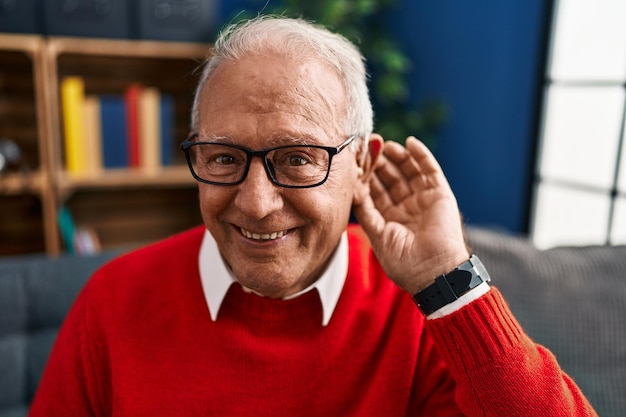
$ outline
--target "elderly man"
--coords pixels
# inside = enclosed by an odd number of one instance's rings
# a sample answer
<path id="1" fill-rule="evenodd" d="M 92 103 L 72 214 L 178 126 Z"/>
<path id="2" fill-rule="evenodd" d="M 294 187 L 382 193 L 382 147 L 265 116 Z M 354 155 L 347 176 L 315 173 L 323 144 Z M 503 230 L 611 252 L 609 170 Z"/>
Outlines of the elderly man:
<path id="1" fill-rule="evenodd" d="M 587 400 L 546 349 L 533 343 L 516 322 L 497 289 L 489 286 L 486 268 L 466 248 L 457 203 L 437 162 L 422 143 L 410 137 L 404 147 L 375 135 L 363 61 L 357 49 L 343 38 L 300 20 L 261 17 L 227 30 L 217 42 L 198 86 L 192 119 L 192 134 L 182 143 L 193 176 L 198 180 L 200 204 L 204 225 L 115 260 L 96 273 L 79 296 L 60 333 L 31 410 L 31 415 L 166 416 L 182 415 L 281 416 L 595 416 Z M 348 226 L 351 209 L 361 226 Z"/>

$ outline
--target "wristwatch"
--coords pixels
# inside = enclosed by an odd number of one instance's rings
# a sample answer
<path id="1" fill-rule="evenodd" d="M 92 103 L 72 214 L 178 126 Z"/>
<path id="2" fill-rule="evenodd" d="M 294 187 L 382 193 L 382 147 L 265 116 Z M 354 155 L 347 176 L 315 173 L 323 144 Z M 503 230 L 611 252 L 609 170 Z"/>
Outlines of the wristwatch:
<path id="1" fill-rule="evenodd" d="M 490 281 L 490 276 L 477 255 L 472 255 L 469 260 L 460 265 L 452 271 L 436 278 L 434 283 L 417 293 L 413 296 L 414 300 L 424 315 L 429 315 L 446 305 L 451 303 L 482 283 Z"/>

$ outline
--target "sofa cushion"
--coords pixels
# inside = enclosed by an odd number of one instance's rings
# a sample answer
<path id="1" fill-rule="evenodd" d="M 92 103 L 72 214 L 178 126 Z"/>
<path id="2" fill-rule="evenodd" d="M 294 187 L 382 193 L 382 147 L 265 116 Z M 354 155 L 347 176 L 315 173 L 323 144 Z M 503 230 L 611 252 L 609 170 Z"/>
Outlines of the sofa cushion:
<path id="1" fill-rule="evenodd" d="M 40 255 L 36 255 L 2 258 L 0 262 L 0 417 L 13 416 L 24 416 L 32 399 L 58 329 L 77 294 L 93 271 L 118 253 L 108 252 L 97 256 L 80 258 L 67 255 L 52 259 Z"/>
<path id="2" fill-rule="evenodd" d="M 593 404 L 601 417 L 626 416 L 626 317 L 626 246 L 561 247 L 542 251 L 535 248 L 526 239 L 483 229 L 469 228 L 468 239 L 474 251 L 481 259 L 492 277 L 492 284 L 500 289 L 522 326 L 535 341 L 549 348 L 556 356 L 563 369 L 573 378 Z"/>

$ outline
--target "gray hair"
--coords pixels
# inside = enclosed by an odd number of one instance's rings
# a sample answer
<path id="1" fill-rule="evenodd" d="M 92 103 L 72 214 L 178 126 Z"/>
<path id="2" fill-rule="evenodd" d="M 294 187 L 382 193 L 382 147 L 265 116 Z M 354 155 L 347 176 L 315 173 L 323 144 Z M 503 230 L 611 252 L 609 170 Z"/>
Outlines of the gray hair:
<path id="1" fill-rule="evenodd" d="M 341 35 L 330 32 L 326 29 L 303 20 L 271 16 L 260 16 L 239 24 L 231 25 L 222 31 L 215 43 L 211 56 L 206 60 L 200 80 L 196 89 L 191 118 L 191 129 L 196 132 L 199 122 L 199 105 L 202 89 L 217 67 L 226 60 L 238 60 L 246 55 L 255 54 L 262 50 L 279 53 L 287 53 L 293 56 L 305 58 L 318 58 L 334 70 L 344 85 L 347 98 L 345 128 L 347 134 L 356 134 L 362 138 L 368 138 L 373 130 L 373 112 L 367 86 L 367 76 L 364 59 L 357 47 Z"/>

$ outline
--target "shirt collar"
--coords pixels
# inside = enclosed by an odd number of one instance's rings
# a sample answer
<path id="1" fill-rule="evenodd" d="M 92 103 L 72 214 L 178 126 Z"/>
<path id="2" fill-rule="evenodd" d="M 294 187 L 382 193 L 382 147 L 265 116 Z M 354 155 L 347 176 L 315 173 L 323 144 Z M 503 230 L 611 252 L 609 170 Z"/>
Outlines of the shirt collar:
<path id="1" fill-rule="evenodd" d="M 216 320 L 222 303 L 229 288 L 236 280 L 220 254 L 215 239 L 206 229 L 199 253 L 199 271 L 204 294 L 212 320 Z M 320 297 L 323 312 L 322 325 L 326 326 L 330 320 L 337 304 L 347 275 L 348 267 L 348 245 L 347 232 L 343 232 L 340 242 L 332 257 L 328 266 L 320 278 L 309 287 L 287 298 L 294 298 L 313 289 L 317 289 Z"/>

